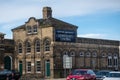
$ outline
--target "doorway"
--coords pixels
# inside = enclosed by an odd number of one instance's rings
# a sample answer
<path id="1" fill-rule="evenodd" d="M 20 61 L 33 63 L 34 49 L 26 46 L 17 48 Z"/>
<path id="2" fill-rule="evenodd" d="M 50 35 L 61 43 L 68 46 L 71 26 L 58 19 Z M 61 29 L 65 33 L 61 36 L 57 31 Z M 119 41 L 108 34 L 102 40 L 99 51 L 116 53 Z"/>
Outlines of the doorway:
<path id="1" fill-rule="evenodd" d="M 4 59 L 4 69 L 11 70 L 12 68 L 12 61 L 11 57 L 7 56 L 5 56 Z"/>
<path id="2" fill-rule="evenodd" d="M 48 77 L 50 76 L 50 61 L 48 60 L 46 61 L 45 62 L 45 76 Z"/>
<path id="3" fill-rule="evenodd" d="M 22 61 L 19 61 L 19 71 L 22 76 Z"/>

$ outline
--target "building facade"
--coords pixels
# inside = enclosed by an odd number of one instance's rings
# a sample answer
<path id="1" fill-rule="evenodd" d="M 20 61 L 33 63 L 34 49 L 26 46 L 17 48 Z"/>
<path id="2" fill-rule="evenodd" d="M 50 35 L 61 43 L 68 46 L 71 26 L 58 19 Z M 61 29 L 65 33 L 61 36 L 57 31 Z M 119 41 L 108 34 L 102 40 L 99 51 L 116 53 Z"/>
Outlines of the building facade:
<path id="1" fill-rule="evenodd" d="M 49 78 L 53 78 L 64 77 L 71 70 L 77 68 L 90 68 L 96 70 L 106 69 L 115 70 L 120 70 L 119 60 L 120 56 L 119 51 L 119 41 L 112 40 L 96 39 L 87 38 L 77 37 L 77 32 L 78 26 L 73 25 L 57 19 L 52 17 L 52 11 L 50 7 L 44 7 L 43 10 L 43 18 L 41 19 L 37 19 L 33 17 L 29 18 L 29 20 L 24 24 L 13 29 L 12 30 L 13 34 L 14 46 L 14 69 L 16 69 L 21 72 L 21 74 L 28 76 L 42 77 Z"/>
<path id="2" fill-rule="evenodd" d="M 0 33 L 0 71 L 2 69 L 6 69 L 10 70 L 14 69 L 14 56 L 15 58 L 14 53 L 14 41 L 11 39 L 4 39 L 4 35 L 6 35 L 4 33 Z"/>

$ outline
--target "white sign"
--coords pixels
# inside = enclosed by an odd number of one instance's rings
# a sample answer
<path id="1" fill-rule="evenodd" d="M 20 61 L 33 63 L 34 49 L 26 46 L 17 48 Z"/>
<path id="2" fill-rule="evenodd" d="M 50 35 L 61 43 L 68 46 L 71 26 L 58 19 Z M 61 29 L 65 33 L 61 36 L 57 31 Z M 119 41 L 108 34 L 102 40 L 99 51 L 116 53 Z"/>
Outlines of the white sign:
<path id="1" fill-rule="evenodd" d="M 64 55 L 63 58 L 63 68 L 68 69 L 72 68 L 72 57 L 67 56 L 69 55 Z"/>

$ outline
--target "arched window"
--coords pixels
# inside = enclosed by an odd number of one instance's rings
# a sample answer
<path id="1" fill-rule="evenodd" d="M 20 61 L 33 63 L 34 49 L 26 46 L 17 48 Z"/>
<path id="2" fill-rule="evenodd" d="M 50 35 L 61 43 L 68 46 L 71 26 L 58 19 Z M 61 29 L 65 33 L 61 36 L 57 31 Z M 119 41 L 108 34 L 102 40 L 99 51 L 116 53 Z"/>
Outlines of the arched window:
<path id="1" fill-rule="evenodd" d="M 86 56 L 89 57 L 91 56 L 90 52 L 86 52 Z"/>
<path id="2" fill-rule="evenodd" d="M 40 42 L 41 41 L 37 40 L 35 42 L 35 52 L 40 52 Z"/>
<path id="3" fill-rule="evenodd" d="M 64 55 L 68 55 L 68 51 L 64 51 L 63 54 Z"/>
<path id="4" fill-rule="evenodd" d="M 106 57 L 106 53 L 102 53 L 102 57 Z"/>
<path id="5" fill-rule="evenodd" d="M 117 67 L 118 65 L 118 57 L 116 53 L 113 58 L 114 58 L 113 65 L 114 63 L 114 67 Z"/>
<path id="6" fill-rule="evenodd" d="M 47 38 L 47 40 L 45 40 L 45 51 L 50 51 L 50 42 Z"/>
<path id="7" fill-rule="evenodd" d="M 92 55 L 92 57 L 97 57 L 97 53 L 95 52 L 93 52 Z"/>
<path id="8" fill-rule="evenodd" d="M 18 53 L 22 53 L 22 44 L 20 42 L 18 45 Z"/>
<path id="9" fill-rule="evenodd" d="M 84 56 L 84 52 L 82 51 L 78 54 L 80 54 L 80 56 Z"/>
<path id="10" fill-rule="evenodd" d="M 112 56 L 109 55 L 108 58 L 108 67 L 112 67 Z"/>
<path id="11" fill-rule="evenodd" d="M 27 41 L 26 44 L 26 52 L 29 53 L 31 52 L 31 46 L 30 42 Z"/>
<path id="12" fill-rule="evenodd" d="M 71 51 L 73 52 L 70 52 L 70 56 L 75 56 L 75 51 Z"/>

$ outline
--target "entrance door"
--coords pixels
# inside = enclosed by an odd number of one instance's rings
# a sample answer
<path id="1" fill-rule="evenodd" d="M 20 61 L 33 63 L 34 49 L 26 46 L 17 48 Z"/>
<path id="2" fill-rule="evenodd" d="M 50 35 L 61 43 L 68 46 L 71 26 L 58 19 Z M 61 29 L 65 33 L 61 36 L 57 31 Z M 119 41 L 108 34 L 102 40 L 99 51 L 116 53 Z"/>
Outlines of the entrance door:
<path id="1" fill-rule="evenodd" d="M 49 77 L 50 75 L 50 61 L 48 60 L 46 61 L 45 62 L 45 71 L 46 77 Z"/>
<path id="2" fill-rule="evenodd" d="M 19 71 L 22 76 L 22 61 L 19 61 Z"/>
<path id="3" fill-rule="evenodd" d="M 4 59 L 4 69 L 12 70 L 11 69 L 11 58 L 8 56 L 7 55 Z"/>

